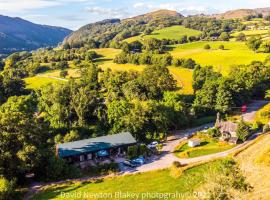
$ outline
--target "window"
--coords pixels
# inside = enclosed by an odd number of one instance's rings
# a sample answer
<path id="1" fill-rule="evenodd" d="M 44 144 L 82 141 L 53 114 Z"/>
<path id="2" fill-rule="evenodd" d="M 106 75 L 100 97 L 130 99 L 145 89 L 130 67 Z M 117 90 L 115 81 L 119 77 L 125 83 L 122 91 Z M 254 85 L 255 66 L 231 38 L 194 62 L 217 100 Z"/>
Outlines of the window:
<path id="1" fill-rule="evenodd" d="M 87 155 L 87 159 L 90 160 L 92 160 L 92 154 L 91 153 Z"/>
<path id="2" fill-rule="evenodd" d="M 84 155 L 81 155 L 80 158 L 80 162 L 84 161 Z"/>

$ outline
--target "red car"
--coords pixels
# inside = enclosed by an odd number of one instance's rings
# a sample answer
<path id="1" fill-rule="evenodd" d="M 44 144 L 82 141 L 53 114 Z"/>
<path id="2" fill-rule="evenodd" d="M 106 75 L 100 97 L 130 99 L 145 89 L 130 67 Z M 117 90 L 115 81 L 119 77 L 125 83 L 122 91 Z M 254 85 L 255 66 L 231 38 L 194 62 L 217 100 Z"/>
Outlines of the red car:
<path id="1" fill-rule="evenodd" d="M 243 113 L 247 112 L 247 105 L 243 105 L 241 109 L 241 110 Z"/>

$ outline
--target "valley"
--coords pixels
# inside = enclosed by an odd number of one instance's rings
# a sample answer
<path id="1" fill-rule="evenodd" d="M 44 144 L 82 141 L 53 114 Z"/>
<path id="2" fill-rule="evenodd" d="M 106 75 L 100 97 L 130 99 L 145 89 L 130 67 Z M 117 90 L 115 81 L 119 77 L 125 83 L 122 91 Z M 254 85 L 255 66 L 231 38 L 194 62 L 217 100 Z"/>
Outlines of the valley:
<path id="1" fill-rule="evenodd" d="M 270 131 L 270 9 L 266 8 L 233 10 L 213 15 L 184 15 L 176 11 L 163 9 L 127 18 L 112 18 L 86 24 L 74 31 L 60 27 L 40 25 L 19 18 L 0 16 L 0 53 L 6 54 L 0 60 L 0 199 L 6 200 L 15 199 L 120 199 L 119 194 L 132 195 L 125 199 L 227 199 L 269 199 L 268 191 L 270 187 L 268 183 Z M 103 13 L 98 7 L 87 10 L 92 14 Z M 117 10 L 106 10 L 116 14 Z M 97 196 L 106 194 L 111 196 Z"/>

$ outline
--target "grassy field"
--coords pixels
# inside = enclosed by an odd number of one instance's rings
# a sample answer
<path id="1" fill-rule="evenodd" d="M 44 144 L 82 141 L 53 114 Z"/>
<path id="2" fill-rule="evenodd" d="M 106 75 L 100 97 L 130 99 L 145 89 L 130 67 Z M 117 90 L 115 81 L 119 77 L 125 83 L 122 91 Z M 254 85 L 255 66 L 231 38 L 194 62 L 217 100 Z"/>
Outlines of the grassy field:
<path id="1" fill-rule="evenodd" d="M 25 78 L 24 80 L 26 84 L 26 88 L 29 89 L 37 89 L 41 88 L 41 87 L 51 83 L 58 83 L 62 81 L 60 80 L 59 80 L 52 78 L 36 76 L 34 77 Z"/>
<path id="2" fill-rule="evenodd" d="M 179 144 L 175 151 L 175 155 L 181 158 L 192 158 L 207 155 L 224 151 L 228 150 L 234 147 L 236 145 L 229 145 L 229 144 L 225 142 L 221 142 L 216 139 L 211 138 L 206 136 L 194 136 L 194 138 L 199 138 L 201 141 L 201 145 L 196 147 L 191 148 L 191 147 L 188 146 L 187 142 Z"/>
<path id="3" fill-rule="evenodd" d="M 269 30 L 243 30 L 245 31 L 236 32 L 231 35 L 231 36 L 235 36 L 234 37 L 240 34 L 241 33 L 243 33 L 247 36 L 256 36 L 268 34 Z"/>
<path id="4" fill-rule="evenodd" d="M 177 86 L 178 86 L 180 92 L 184 94 L 193 94 L 192 81 L 192 70 L 184 68 L 176 67 L 169 67 L 169 69 L 174 78 L 177 82 Z M 37 76 L 28 78 L 25 79 L 27 86 L 27 88 L 32 89 L 40 88 L 41 87 L 49 83 L 53 83 L 61 81 L 54 78 L 60 78 L 60 70 L 55 70 L 53 71 L 52 71 L 41 74 L 41 76 Z M 126 64 L 117 64 L 110 62 L 106 62 L 99 65 L 102 70 L 111 69 L 114 71 L 127 71 L 131 70 L 138 71 L 142 71 L 146 66 L 142 65 Z M 79 73 L 78 69 L 68 69 L 68 76 L 65 78 L 75 78 L 80 77 L 80 73 Z"/>
<path id="5" fill-rule="evenodd" d="M 181 92 L 185 94 L 193 94 L 192 81 L 192 74 L 193 74 L 192 70 L 184 68 L 176 67 L 169 67 L 169 69 L 174 78 L 177 82 L 177 86 L 180 88 L 179 92 Z M 113 70 L 123 71 L 130 70 L 141 71 L 147 66 L 142 65 L 126 64 L 125 64 L 106 63 L 99 66 L 104 70 L 109 68 Z"/>
<path id="6" fill-rule="evenodd" d="M 186 28 L 183 26 L 171 26 L 173 27 L 169 27 L 154 31 L 153 33 L 149 35 L 145 35 L 141 34 L 141 35 L 129 38 L 124 41 L 131 42 L 138 40 L 146 39 L 150 38 L 163 39 L 172 39 L 179 40 L 182 36 L 186 35 L 187 37 L 192 36 L 196 36 L 200 35 L 201 32 L 197 30 Z"/>
<path id="7" fill-rule="evenodd" d="M 212 65 L 216 70 L 226 74 L 230 71 L 230 67 L 233 65 L 245 64 L 249 64 L 250 62 L 255 60 L 262 61 L 266 58 L 268 54 L 264 53 L 256 53 L 252 51 L 248 48 L 244 42 L 193 42 L 195 43 L 190 43 L 178 45 L 173 46 L 173 49 L 171 53 L 174 57 L 181 58 L 191 58 L 195 60 L 195 61 L 203 66 Z M 211 46 L 211 50 L 205 50 L 204 47 L 207 43 Z M 226 50 L 219 50 L 218 47 L 223 44 Z"/>
<path id="8" fill-rule="evenodd" d="M 112 199 L 119 200 L 115 195 L 116 192 L 128 193 L 127 192 L 139 195 L 139 199 L 143 199 L 142 196 L 147 192 L 151 194 L 160 193 L 171 193 L 176 192 L 180 193 L 184 195 L 184 199 L 188 199 L 189 195 L 191 195 L 205 183 L 207 175 L 214 172 L 221 173 L 219 166 L 222 162 L 218 160 L 186 170 L 179 178 L 174 178 L 170 176 L 170 170 L 155 171 L 133 175 L 122 176 L 118 177 L 101 179 L 96 181 L 81 183 L 83 182 L 72 183 L 61 185 L 57 185 L 46 188 L 44 191 L 38 194 L 33 198 L 34 200 L 61 199 L 66 199 L 68 198 L 64 198 L 63 194 L 70 195 L 74 195 L 82 193 L 88 195 L 88 198 L 78 197 L 74 196 L 68 199 L 105 199 L 107 198 L 96 198 L 94 197 L 90 198 L 90 195 L 99 194 L 106 194 L 113 195 L 109 198 Z M 149 198 L 145 197 L 144 200 L 151 199 L 157 199 L 155 198 Z M 178 198 L 167 198 L 170 199 L 180 199 Z M 131 197 L 126 199 L 132 199 Z"/>

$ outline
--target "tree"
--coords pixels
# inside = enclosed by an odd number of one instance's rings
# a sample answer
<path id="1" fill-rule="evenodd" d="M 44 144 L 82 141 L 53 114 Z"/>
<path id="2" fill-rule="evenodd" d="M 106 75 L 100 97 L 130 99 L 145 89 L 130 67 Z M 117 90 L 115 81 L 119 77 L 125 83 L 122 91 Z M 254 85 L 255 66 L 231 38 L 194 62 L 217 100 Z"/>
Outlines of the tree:
<path id="1" fill-rule="evenodd" d="M 230 80 L 223 78 L 222 81 L 220 81 L 218 88 L 216 103 L 215 108 L 218 111 L 224 113 L 230 111 L 231 111 L 232 107 L 234 106 L 233 97 L 232 98 L 233 93 L 231 90 L 230 83 L 231 85 Z"/>
<path id="2" fill-rule="evenodd" d="M 79 135 L 78 131 L 72 130 L 64 136 L 64 142 L 69 142 L 76 141 L 80 139 L 80 135 Z"/>
<path id="3" fill-rule="evenodd" d="M 195 92 L 201 89 L 206 81 L 211 79 L 216 80 L 220 77 L 221 77 L 221 74 L 217 72 L 214 72 L 213 67 L 211 66 L 202 67 L 198 65 L 197 65 L 193 73 L 193 80 L 192 85 Z"/>
<path id="4" fill-rule="evenodd" d="M 68 71 L 66 70 L 61 70 L 60 73 L 60 77 L 62 78 L 66 78 L 67 75 L 68 77 Z"/>
<path id="5" fill-rule="evenodd" d="M 264 42 L 262 46 L 264 50 L 262 50 L 266 53 L 270 53 L 270 42 L 265 42 L 265 44 Z"/>
<path id="6" fill-rule="evenodd" d="M 85 56 L 85 60 L 88 61 L 92 61 L 97 58 L 100 57 L 95 51 L 88 51 Z"/>
<path id="7" fill-rule="evenodd" d="M 219 48 L 220 50 L 224 50 L 225 49 L 224 45 L 220 45 Z"/>
<path id="8" fill-rule="evenodd" d="M 225 32 L 222 32 L 220 36 L 219 35 L 219 40 L 224 41 L 229 41 L 230 37 L 229 33 Z"/>
<path id="9" fill-rule="evenodd" d="M 194 69 L 197 64 L 196 63 L 193 59 L 189 58 L 188 59 L 184 59 L 181 66 L 185 68 L 192 69 Z"/>
<path id="10" fill-rule="evenodd" d="M 193 107 L 199 112 L 210 112 L 215 110 L 216 100 L 216 95 L 218 91 L 218 85 L 219 85 L 218 81 L 214 80 L 207 80 L 204 84 L 202 88 L 198 91 L 197 90 L 195 101 L 194 99 Z"/>
<path id="11" fill-rule="evenodd" d="M 236 41 L 246 41 L 246 35 L 243 33 L 239 33 L 236 38 Z"/>
<path id="12" fill-rule="evenodd" d="M 211 47 L 209 44 L 206 44 L 204 47 L 204 49 L 208 50 L 212 48 Z"/>
<path id="13" fill-rule="evenodd" d="M 167 67 L 157 66 L 150 66 L 146 68 L 145 68 L 141 74 L 139 78 L 139 81 L 142 86 L 146 89 L 146 94 L 148 98 L 156 98 L 161 97 L 162 93 L 166 91 L 170 91 L 175 90 L 176 86 L 176 82 L 173 77 L 170 73 Z"/>
<path id="14" fill-rule="evenodd" d="M 48 131 L 49 129 L 46 124 L 44 124 L 36 119 L 34 114 L 36 109 L 36 99 L 32 96 L 22 96 L 18 97 L 10 97 L 7 102 L 3 104 L 0 108 L 0 149 L 1 153 L 0 158 L 0 172 L 4 177 L 9 179 L 16 178 L 20 182 L 25 179 L 26 173 L 33 172 L 38 168 L 40 159 L 44 153 L 42 153 L 47 147 Z"/>
<path id="15" fill-rule="evenodd" d="M 259 49 L 262 43 L 262 42 L 261 38 L 252 37 L 248 39 L 247 44 L 248 48 L 249 48 L 255 52 L 256 51 Z"/>
<path id="16" fill-rule="evenodd" d="M 241 120 L 238 124 L 238 127 L 236 131 L 237 136 L 240 140 L 244 142 L 250 134 L 250 129 L 248 125 L 243 121 L 243 119 L 241 119 Z"/>
<path id="17" fill-rule="evenodd" d="M 0 70 L 1 72 L 4 68 L 4 60 L 3 62 L 1 58 L 0 61 Z"/>
<path id="18" fill-rule="evenodd" d="M 121 45 L 121 48 L 124 53 L 129 53 L 130 51 L 130 47 L 128 43 L 127 42 L 123 42 Z"/>
<path id="19" fill-rule="evenodd" d="M 14 196 L 15 188 L 15 181 L 14 179 L 10 181 L 5 178 L 2 176 L 0 176 L 0 199 L 3 200 L 11 200 L 15 198 Z"/>

